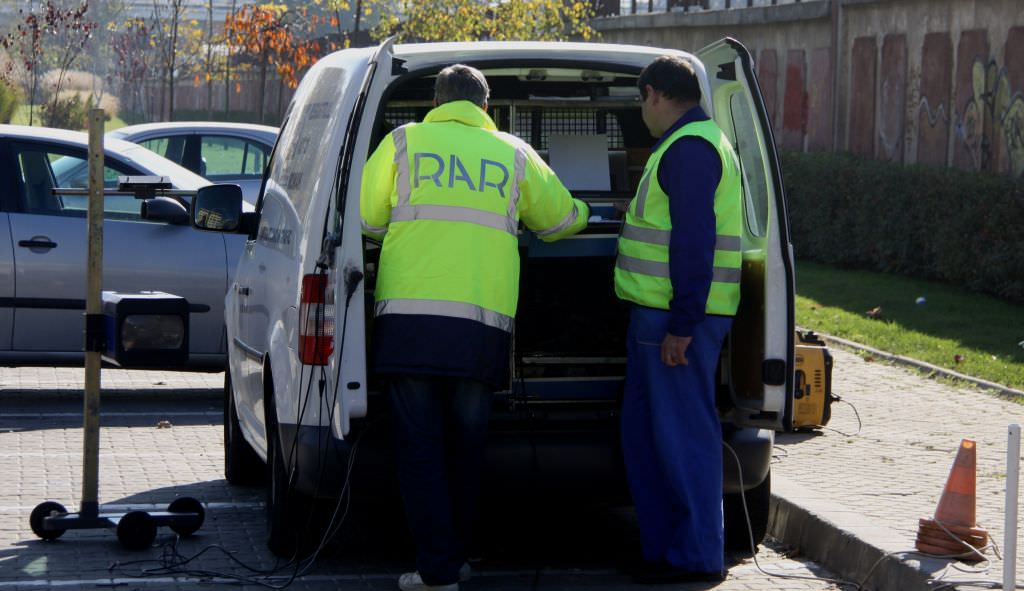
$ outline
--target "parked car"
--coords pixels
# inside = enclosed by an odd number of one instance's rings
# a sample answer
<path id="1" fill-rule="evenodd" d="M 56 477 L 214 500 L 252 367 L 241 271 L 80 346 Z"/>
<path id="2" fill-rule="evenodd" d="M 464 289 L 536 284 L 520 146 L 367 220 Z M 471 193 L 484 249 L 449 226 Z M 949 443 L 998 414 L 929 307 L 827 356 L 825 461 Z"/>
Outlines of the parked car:
<path id="1" fill-rule="evenodd" d="M 742 548 L 748 539 L 742 499 L 747 499 L 755 542 L 762 540 L 767 524 L 773 430 L 780 428 L 794 375 L 794 282 L 783 187 L 773 137 L 747 49 L 727 38 L 692 54 L 670 49 L 589 43 L 454 43 L 394 45 L 339 51 L 318 62 L 304 78 L 295 95 L 274 154 L 257 210 L 243 223 L 248 240 L 226 300 L 229 369 L 225 382 L 225 471 L 229 482 L 243 482 L 270 472 L 267 507 L 271 550 L 289 557 L 301 527 L 330 521 L 306 519 L 313 498 L 343 493 L 353 444 L 387 408 L 365 364 L 379 246 L 360 235 L 360 180 L 367 157 L 390 129 L 423 117 L 431 109 L 433 76 L 455 61 L 478 67 L 491 82 L 490 111 L 498 127 L 529 142 L 591 207 L 590 226 L 579 235 L 550 244 L 519 231 L 523 278 L 515 327 L 510 383 L 495 395 L 487 482 L 505 492 L 521 490 L 524 484 L 564 483 L 581 498 L 612 496 L 624 490 L 617 416 L 623 389 L 627 314 L 614 295 L 612 276 L 622 208 L 634 195 L 653 141 L 642 121 L 636 84 L 640 70 L 660 54 L 675 54 L 693 63 L 703 90 L 702 106 L 730 137 L 742 168 L 744 196 L 742 304 L 722 355 L 718 398 L 725 441 L 739 454 L 740 471 L 730 452 L 724 454 L 727 543 Z M 210 187 L 197 194 L 196 208 L 238 207 L 241 198 Z"/>
<path id="2" fill-rule="evenodd" d="M 215 183 L 233 183 L 241 186 L 246 201 L 255 204 L 264 170 L 268 161 L 278 134 L 278 128 L 263 125 L 213 122 L 171 122 L 134 125 L 108 132 L 107 137 L 134 142 L 170 160 Z"/>
<path id="3" fill-rule="evenodd" d="M 86 197 L 54 194 L 53 188 L 87 188 L 87 134 L 46 128 L 0 125 L 0 364 L 10 365 L 82 363 L 83 315 L 86 292 Z M 103 289 L 123 291 L 159 290 L 185 297 L 192 307 L 190 326 L 190 367 L 222 369 L 225 355 L 223 319 L 224 294 L 245 240 L 243 236 L 214 234 L 193 229 L 185 207 L 150 207 L 144 219 L 140 200 L 125 195 L 105 198 Z M 156 175 L 168 177 L 174 188 L 193 191 L 210 183 L 205 179 L 133 143 L 107 138 L 105 142 L 105 186 L 114 188 L 120 175 Z"/>

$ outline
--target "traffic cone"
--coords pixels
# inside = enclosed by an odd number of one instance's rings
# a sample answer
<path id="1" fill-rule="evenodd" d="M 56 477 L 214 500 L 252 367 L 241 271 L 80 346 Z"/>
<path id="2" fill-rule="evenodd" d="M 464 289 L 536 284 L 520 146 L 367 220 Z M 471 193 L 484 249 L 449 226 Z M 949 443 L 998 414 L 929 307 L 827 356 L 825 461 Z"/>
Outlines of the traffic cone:
<path id="1" fill-rule="evenodd" d="M 954 556 L 964 560 L 981 560 L 979 554 L 968 550 L 964 543 L 980 550 L 988 544 L 988 532 L 976 527 L 976 442 L 969 439 L 963 439 L 961 444 L 933 519 L 925 518 L 920 519 L 916 543 L 916 548 L 921 552 L 946 556 Z"/>

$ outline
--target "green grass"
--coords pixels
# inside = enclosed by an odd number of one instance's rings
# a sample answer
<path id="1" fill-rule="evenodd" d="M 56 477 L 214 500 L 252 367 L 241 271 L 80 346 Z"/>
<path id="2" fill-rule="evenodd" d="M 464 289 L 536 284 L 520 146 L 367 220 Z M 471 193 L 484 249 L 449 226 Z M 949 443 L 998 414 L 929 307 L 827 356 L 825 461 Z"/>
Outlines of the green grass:
<path id="1" fill-rule="evenodd" d="M 30 109 L 28 105 L 20 105 L 12 118 L 11 124 L 20 125 L 29 125 L 29 119 Z M 119 116 L 114 116 L 105 124 L 104 131 L 107 132 L 111 131 L 127 125 Z M 36 104 L 33 119 L 33 125 L 38 126 L 42 125 L 40 114 L 40 106 Z"/>
<path id="2" fill-rule="evenodd" d="M 882 350 L 920 360 L 1018 389 L 1024 389 L 1024 316 L 1024 307 L 941 283 L 917 280 L 876 272 L 844 270 L 802 261 L 797 263 L 796 280 L 797 289 L 796 320 L 798 325 L 861 343 Z M 881 320 L 868 318 L 865 312 L 881 306 Z M 925 297 L 925 304 L 914 303 L 918 297 Z M 954 360 L 957 354 L 963 359 L 958 363 Z"/>

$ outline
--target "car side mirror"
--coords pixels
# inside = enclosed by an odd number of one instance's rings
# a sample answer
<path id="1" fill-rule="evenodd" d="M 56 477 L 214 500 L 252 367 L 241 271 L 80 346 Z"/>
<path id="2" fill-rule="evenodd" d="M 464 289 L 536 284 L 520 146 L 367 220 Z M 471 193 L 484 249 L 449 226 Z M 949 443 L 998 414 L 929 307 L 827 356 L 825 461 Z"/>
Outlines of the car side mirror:
<path id="1" fill-rule="evenodd" d="M 148 220 L 165 222 L 174 225 L 189 225 L 189 214 L 184 205 L 176 199 L 161 196 L 143 200 L 141 204 L 140 214 L 143 219 Z"/>
<path id="2" fill-rule="evenodd" d="M 201 187 L 193 198 L 191 206 L 191 222 L 194 227 L 203 230 L 223 232 L 233 232 L 238 231 L 242 217 L 242 191 L 239 185 L 229 184 L 218 184 Z"/>

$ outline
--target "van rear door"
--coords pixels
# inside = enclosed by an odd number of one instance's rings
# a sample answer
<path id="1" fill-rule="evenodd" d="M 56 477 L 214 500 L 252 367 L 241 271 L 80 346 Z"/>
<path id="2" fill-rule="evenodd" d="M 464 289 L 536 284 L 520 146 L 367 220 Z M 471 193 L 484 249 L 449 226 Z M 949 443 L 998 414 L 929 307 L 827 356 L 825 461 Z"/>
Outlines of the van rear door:
<path id="1" fill-rule="evenodd" d="M 376 110 L 385 88 L 402 68 L 394 60 L 392 49 L 395 41 L 393 37 L 385 41 L 370 55 L 342 137 L 343 146 L 337 162 L 336 177 L 337 189 L 333 194 L 328 213 L 334 249 L 332 258 L 331 279 L 334 289 L 337 334 L 335 352 L 329 362 L 329 373 L 335 377 L 334 390 L 340 393 L 333 417 L 332 429 L 337 434 L 348 434 L 351 419 L 367 415 L 366 325 L 362 233 L 359 204 L 362 169 L 367 158 Z"/>
<path id="2" fill-rule="evenodd" d="M 730 354 L 724 365 L 731 375 L 731 396 L 734 407 L 733 422 L 739 426 L 781 429 L 786 401 L 793 387 L 794 315 L 794 273 L 784 190 L 774 140 L 749 53 L 743 44 L 728 37 L 695 52 L 705 66 L 709 81 L 712 116 L 733 143 L 743 176 L 744 208 L 743 265 L 741 302 L 731 335 Z"/>

